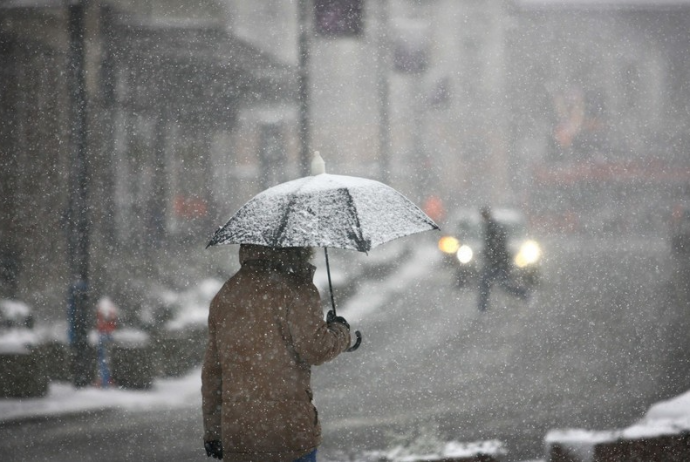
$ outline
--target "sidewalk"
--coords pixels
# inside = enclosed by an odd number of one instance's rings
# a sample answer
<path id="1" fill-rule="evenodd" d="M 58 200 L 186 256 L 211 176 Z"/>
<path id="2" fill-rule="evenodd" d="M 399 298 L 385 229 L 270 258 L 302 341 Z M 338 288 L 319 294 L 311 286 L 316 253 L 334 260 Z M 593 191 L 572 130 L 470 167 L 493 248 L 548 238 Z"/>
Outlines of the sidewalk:
<path id="1" fill-rule="evenodd" d="M 152 388 L 145 390 L 129 390 L 114 388 L 105 389 L 93 387 L 78 389 L 66 382 L 54 382 L 50 384 L 49 391 L 46 396 L 38 398 L 10 399 L 0 399 L 0 424 L 40 418 L 69 415 L 87 412 L 97 412 L 112 409 L 119 409 L 143 411 L 154 409 L 170 409 L 201 406 L 201 374 L 199 368 L 182 377 L 174 379 L 155 379 Z"/>
<path id="2" fill-rule="evenodd" d="M 181 378 L 163 378 L 155 379 L 152 387 L 146 390 L 128 390 L 114 387 L 105 389 L 93 387 L 77 389 L 69 382 L 51 382 L 47 395 L 39 398 L 5 399 L 0 398 L 0 424 L 38 418 L 117 409 L 141 410 L 201 406 L 201 391 L 200 366 Z M 397 240 L 374 250 L 368 255 L 337 249 L 329 253 L 332 281 L 338 306 L 346 300 L 360 281 L 365 278 L 383 278 L 387 271 L 402 263 L 409 253 L 411 243 L 401 240 Z M 207 315 L 207 305 L 201 306 L 199 294 L 183 294 L 184 302 L 190 306 L 174 322 L 176 328 L 182 329 L 186 325 L 204 323 Z M 315 278 L 315 283 L 321 292 L 325 303 L 330 307 L 330 298 L 328 294 L 328 280 L 323 252 L 319 252 L 315 257 L 315 263 L 318 268 Z M 209 292 L 206 286 L 200 288 L 201 292 Z"/>

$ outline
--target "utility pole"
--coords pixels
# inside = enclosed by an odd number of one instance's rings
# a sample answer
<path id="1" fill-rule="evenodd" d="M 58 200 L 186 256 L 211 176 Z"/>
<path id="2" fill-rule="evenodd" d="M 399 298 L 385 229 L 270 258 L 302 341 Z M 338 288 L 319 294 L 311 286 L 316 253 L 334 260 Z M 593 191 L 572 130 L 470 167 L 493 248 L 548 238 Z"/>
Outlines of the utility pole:
<path id="1" fill-rule="evenodd" d="M 299 73 L 298 77 L 299 97 L 299 139 L 300 143 L 299 164 L 300 176 L 306 176 L 310 175 L 311 149 L 309 83 L 310 47 L 311 43 L 309 22 L 311 2 L 310 0 L 299 0 L 298 5 L 298 24 L 299 30 L 298 45 Z"/>
<path id="2" fill-rule="evenodd" d="M 390 55 L 388 31 L 388 0 L 379 0 L 378 17 L 378 29 L 377 52 L 378 56 L 377 75 L 377 85 L 379 104 L 379 179 L 384 183 L 389 184 L 390 180 L 390 151 L 391 153 L 390 138 L 389 83 Z"/>
<path id="3" fill-rule="evenodd" d="M 69 192 L 69 206 L 67 214 L 68 254 L 71 282 L 69 287 L 68 308 L 69 334 L 70 343 L 73 350 L 73 382 L 76 387 L 85 387 L 91 383 L 92 360 L 88 348 L 88 335 L 90 314 L 89 305 L 89 235 L 88 202 L 87 117 L 87 102 L 85 76 L 85 5 L 82 0 L 68 5 L 69 59 L 69 87 L 71 96 L 70 113 L 72 155 L 70 165 Z"/>

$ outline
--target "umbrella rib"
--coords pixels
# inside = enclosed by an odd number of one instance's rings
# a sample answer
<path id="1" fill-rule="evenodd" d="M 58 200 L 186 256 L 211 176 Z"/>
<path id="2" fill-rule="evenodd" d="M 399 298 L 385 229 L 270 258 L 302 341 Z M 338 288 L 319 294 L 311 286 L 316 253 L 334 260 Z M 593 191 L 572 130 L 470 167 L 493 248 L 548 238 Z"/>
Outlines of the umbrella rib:
<path id="1" fill-rule="evenodd" d="M 283 234 L 287 226 L 290 214 L 296 201 L 297 196 L 296 192 L 303 186 L 300 186 L 296 191 L 290 194 L 290 198 L 282 217 L 279 225 L 272 239 L 272 247 L 280 247 L 278 246 L 280 236 Z"/>
<path id="2" fill-rule="evenodd" d="M 284 213 L 281 219 L 280 224 L 273 237 L 272 241 L 273 247 L 279 247 L 278 245 L 280 236 L 283 234 L 288 224 L 288 220 L 297 199 L 298 192 L 310 181 L 314 178 L 312 177 L 305 177 L 305 181 L 300 184 L 293 192 L 289 194 L 289 200 Z"/>
<path id="3" fill-rule="evenodd" d="M 359 251 L 366 252 L 370 249 L 370 243 L 365 240 L 363 236 L 362 231 L 361 225 L 355 204 L 354 199 L 351 194 L 349 188 L 342 188 L 345 192 L 347 199 L 347 204 L 349 208 L 353 211 L 352 216 L 354 217 L 356 229 L 356 235 L 354 236 L 357 241 Z"/>

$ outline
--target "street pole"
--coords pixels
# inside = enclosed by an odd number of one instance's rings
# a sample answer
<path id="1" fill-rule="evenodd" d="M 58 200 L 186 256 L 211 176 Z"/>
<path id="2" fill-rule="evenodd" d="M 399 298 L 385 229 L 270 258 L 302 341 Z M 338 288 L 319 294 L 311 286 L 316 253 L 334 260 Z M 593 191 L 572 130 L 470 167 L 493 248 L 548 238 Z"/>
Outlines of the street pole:
<path id="1" fill-rule="evenodd" d="M 298 45 L 299 73 L 298 77 L 299 97 L 299 139 L 300 143 L 299 164 L 300 176 L 308 176 L 310 173 L 311 151 L 310 115 L 309 112 L 310 108 L 309 93 L 310 37 L 309 16 L 311 0 L 299 0 L 298 7 L 298 24 L 299 30 Z"/>
<path id="2" fill-rule="evenodd" d="M 380 0 L 378 12 L 379 16 L 378 20 L 379 26 L 377 48 L 378 46 L 377 86 L 379 98 L 379 158 L 380 180 L 386 184 L 390 183 L 390 153 L 391 149 L 390 142 L 389 83 L 390 56 L 388 32 L 388 0 Z"/>
<path id="3" fill-rule="evenodd" d="M 71 96 L 71 139 L 72 153 L 70 167 L 69 192 L 69 205 L 67 219 L 68 243 L 68 257 L 72 279 L 68 291 L 68 314 L 70 341 L 73 352 L 73 382 L 76 387 L 86 387 L 91 381 L 91 371 L 92 359 L 88 352 L 89 308 L 89 240 L 88 202 L 87 119 L 86 105 L 87 101 L 85 83 L 85 5 L 81 1 L 68 5 L 69 53 L 69 84 Z"/>
<path id="4" fill-rule="evenodd" d="M 413 95 L 411 95 L 413 112 L 412 118 L 413 124 L 412 139 L 414 163 L 413 164 L 416 171 L 417 196 L 416 200 L 420 203 L 426 199 L 430 164 L 428 166 L 424 141 L 424 114 L 425 108 L 423 96 L 423 73 L 416 73 L 412 78 Z"/>

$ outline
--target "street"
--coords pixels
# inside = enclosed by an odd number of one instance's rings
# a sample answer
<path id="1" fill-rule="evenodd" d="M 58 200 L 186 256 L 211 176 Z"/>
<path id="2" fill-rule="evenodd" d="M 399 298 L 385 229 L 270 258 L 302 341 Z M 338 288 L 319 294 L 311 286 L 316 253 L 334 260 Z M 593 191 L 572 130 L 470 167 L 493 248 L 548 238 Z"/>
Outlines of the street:
<path id="1" fill-rule="evenodd" d="M 421 277 L 411 282 L 403 280 L 400 287 L 362 327 L 369 336 L 361 352 L 320 368 L 315 385 L 323 420 L 330 423 L 326 428 L 324 449 L 345 450 L 354 440 L 371 448 L 385 447 L 395 433 L 413 434 L 418 430 L 436 429 L 439 439 L 466 441 L 497 438 L 507 443 L 514 461 L 543 456 L 542 438 L 550 428 L 578 427 L 596 429 L 615 428 L 637 420 L 651 403 L 674 395 L 690 387 L 688 378 L 687 335 L 689 321 L 677 302 L 672 291 L 668 250 L 662 241 L 576 240 L 546 242 L 542 284 L 528 304 L 497 291 L 492 292 L 492 303 L 487 314 L 477 312 L 475 290 L 453 290 L 451 275 L 437 271 L 438 263 L 430 258 L 416 268 Z M 370 295 L 377 292 L 369 286 Z"/>
<path id="2" fill-rule="evenodd" d="M 450 271 L 442 267 L 432 240 L 436 235 L 429 233 L 416 241 L 409 262 L 403 262 L 388 275 L 360 284 L 356 293 L 341 305 L 340 314 L 365 335 L 360 349 L 314 369 L 313 385 L 325 435 L 318 459 L 325 461 L 354 461 L 365 450 L 388 448 L 397 441 L 418 435 L 443 440 L 471 441 L 496 438 L 507 444 L 511 462 L 543 457 L 542 439 L 549 429 L 576 427 L 594 429 L 620 428 L 640 418 L 650 404 L 690 389 L 687 333 L 690 327 L 687 301 L 676 296 L 667 244 L 661 240 L 590 240 L 585 238 L 549 239 L 544 244 L 543 282 L 529 302 L 517 300 L 495 289 L 487 313 L 479 313 L 476 307 L 476 290 L 455 288 Z M 144 460 L 206 460 L 201 444 L 201 415 L 197 406 L 182 410 L 135 412 L 116 411 L 0 426 L 0 452 L 3 461 Z"/>

